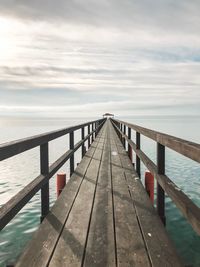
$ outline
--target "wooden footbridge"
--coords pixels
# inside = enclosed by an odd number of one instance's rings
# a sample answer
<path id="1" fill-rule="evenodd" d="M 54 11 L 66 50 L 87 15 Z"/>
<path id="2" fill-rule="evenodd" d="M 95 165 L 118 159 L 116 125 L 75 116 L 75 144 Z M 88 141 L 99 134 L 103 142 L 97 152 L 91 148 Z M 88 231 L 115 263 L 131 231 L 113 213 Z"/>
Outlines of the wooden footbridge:
<path id="1" fill-rule="evenodd" d="M 56 267 L 60 266 L 71 267 L 79 266 L 92 267 L 117 266 L 121 267 L 132 266 L 178 267 L 184 265 L 177 254 L 176 250 L 165 229 L 165 215 L 164 208 L 165 192 L 168 194 L 198 234 L 200 233 L 200 210 L 165 174 L 165 146 L 170 148 L 200 163 L 200 146 L 196 144 L 121 121 L 110 119 L 103 119 L 18 141 L 2 145 L 0 149 L 0 159 L 2 160 L 37 146 L 40 146 L 41 174 L 0 209 L 0 228 L 2 229 L 37 192 L 41 189 L 41 225 L 14 266 L 19 267 L 41 267 L 45 266 Z M 69 158 L 71 177 L 51 210 L 49 210 L 49 180 Z M 141 159 L 157 180 L 157 211 L 153 206 L 140 179 L 140 163 Z M 48 162 L 48 143 L 52 140 L 69 133 L 70 146 L 69 150 L 50 166 Z M 157 142 L 157 166 L 140 150 L 140 137 L 141 133 Z M 80 147 L 82 151 L 82 160 L 74 171 L 74 154 Z M 74 145 L 74 131 L 81 130 L 81 141 Z M 136 154 L 135 168 L 130 158 L 133 149 Z M 136 142 L 131 136 L 133 129 L 136 133 Z M 88 145 L 88 151 L 85 150 L 86 141 Z M 128 153 L 125 148 L 128 143 Z M 87 127 L 87 135 L 84 134 Z M 128 128 L 128 135 L 125 134 Z"/>

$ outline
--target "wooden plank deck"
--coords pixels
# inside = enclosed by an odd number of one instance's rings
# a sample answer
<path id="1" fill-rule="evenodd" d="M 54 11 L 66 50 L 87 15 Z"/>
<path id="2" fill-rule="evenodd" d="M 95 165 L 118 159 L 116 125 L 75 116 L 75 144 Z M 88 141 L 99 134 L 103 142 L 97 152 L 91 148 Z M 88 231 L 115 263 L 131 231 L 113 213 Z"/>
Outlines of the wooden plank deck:
<path id="1" fill-rule="evenodd" d="M 147 195 L 110 121 L 107 121 L 104 125 L 97 137 L 80 163 L 50 212 L 36 232 L 33 238 L 18 261 L 15 267 L 30 267 L 34 266 L 41 267 L 46 266 L 55 267 L 66 266 L 72 267 L 77 266 L 93 267 L 116 266 L 120 267 L 137 266 L 153 266 L 157 267 L 164 266 L 183 266 L 160 220 L 151 204 Z"/>

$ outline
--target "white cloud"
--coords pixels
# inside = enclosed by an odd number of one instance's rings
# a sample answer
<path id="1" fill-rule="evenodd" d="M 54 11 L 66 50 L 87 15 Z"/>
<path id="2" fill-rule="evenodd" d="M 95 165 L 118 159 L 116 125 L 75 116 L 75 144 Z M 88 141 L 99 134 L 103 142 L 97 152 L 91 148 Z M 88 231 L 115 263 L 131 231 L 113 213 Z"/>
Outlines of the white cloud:
<path id="1" fill-rule="evenodd" d="M 46 115 L 51 116 L 50 105 L 55 106 L 55 112 L 60 116 L 69 112 L 86 114 L 95 107 L 96 114 L 105 110 L 126 114 L 135 112 L 147 114 L 151 111 L 155 113 L 162 108 L 163 113 L 168 112 L 168 107 L 176 107 L 170 110 L 176 112 L 191 110 L 191 105 L 200 105 L 200 80 L 199 76 L 200 66 L 200 38 L 199 34 L 200 26 L 200 17 L 198 16 L 200 5 L 200 1 L 151 1 L 147 0 L 137 1 L 116 1 L 112 0 L 102 1 L 87 0 L 61 1 L 45 0 L 43 1 L 8 0 L 0 2 L 0 97 L 1 113 L 29 113 L 38 111 L 38 116 L 43 113 L 38 103 L 43 101 Z M 195 115 L 198 109 L 194 108 Z M 58 108 L 60 101 L 62 107 Z M 68 105 L 67 109 L 63 105 Z"/>

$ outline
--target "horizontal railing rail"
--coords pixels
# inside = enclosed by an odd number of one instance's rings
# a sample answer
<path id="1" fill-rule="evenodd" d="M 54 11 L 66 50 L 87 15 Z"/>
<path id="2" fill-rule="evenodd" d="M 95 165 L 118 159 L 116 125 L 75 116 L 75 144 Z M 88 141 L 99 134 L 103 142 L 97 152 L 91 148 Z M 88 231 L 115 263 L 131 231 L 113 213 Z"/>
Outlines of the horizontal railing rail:
<path id="1" fill-rule="evenodd" d="M 46 133 L 30 137 L 14 141 L 6 143 L 0 145 L 0 161 L 11 157 L 31 149 L 58 138 L 71 132 L 73 132 L 86 126 L 101 122 L 103 120 L 96 120 L 98 121 L 93 121 L 78 125 L 62 129 L 55 131 L 53 131 Z"/>
<path id="2" fill-rule="evenodd" d="M 200 145 L 193 142 L 191 142 L 172 136 L 155 131 L 133 124 L 123 121 L 119 120 L 111 119 L 113 125 L 125 148 L 126 146 L 126 140 L 128 144 L 128 150 L 130 154 L 130 149 L 134 151 L 136 155 L 136 171 L 140 178 L 141 174 L 141 161 L 154 176 L 157 181 L 157 210 L 158 214 L 165 225 L 165 192 L 172 200 L 196 232 L 200 235 L 200 208 L 174 183 L 165 173 L 165 146 L 195 161 L 200 163 Z M 157 165 L 141 150 L 141 135 L 145 136 L 157 142 Z M 131 135 L 131 130 L 134 130 L 136 135 L 136 143 L 132 140 Z M 128 136 L 126 133 L 126 126 L 128 129 Z"/>
<path id="3" fill-rule="evenodd" d="M 28 202 L 40 189 L 41 191 L 41 222 L 49 211 L 49 181 L 52 176 L 61 168 L 66 161 L 70 159 L 70 176 L 74 171 L 74 153 L 82 146 L 82 157 L 84 156 L 86 148 L 85 147 L 85 142 L 88 141 L 88 148 L 94 139 L 103 125 L 106 119 L 100 119 L 102 120 L 97 120 L 55 131 L 15 141 L 3 144 L 0 147 L 0 160 L 6 159 L 31 149 L 35 147 L 40 146 L 40 165 L 41 173 L 6 203 L 0 208 L 0 230 L 2 230 L 15 216 Z M 52 164 L 49 167 L 49 152 L 48 147 L 49 141 L 55 140 L 57 138 L 65 135 L 69 133 L 69 149 Z M 74 132 L 77 130 L 81 130 L 81 140 L 74 145 Z M 85 127 L 87 127 L 87 135 L 85 135 Z"/>
<path id="4" fill-rule="evenodd" d="M 169 148 L 193 160 L 199 163 L 200 163 L 200 144 L 199 144 L 192 142 L 179 138 L 166 134 L 156 131 L 145 128 L 137 125 L 122 121 L 118 120 L 114 121 L 120 124 L 125 125 L 130 128 L 143 135 L 163 145 L 164 146 Z"/>

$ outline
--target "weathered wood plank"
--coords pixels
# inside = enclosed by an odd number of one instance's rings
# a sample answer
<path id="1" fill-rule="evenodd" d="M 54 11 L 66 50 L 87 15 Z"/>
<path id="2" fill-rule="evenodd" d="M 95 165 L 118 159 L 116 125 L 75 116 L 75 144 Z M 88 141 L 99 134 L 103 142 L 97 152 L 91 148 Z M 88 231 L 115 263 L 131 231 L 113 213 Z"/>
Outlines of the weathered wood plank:
<path id="1" fill-rule="evenodd" d="M 145 191 L 133 168 L 131 163 L 111 123 L 108 121 L 103 127 L 83 159 L 75 171 L 61 195 L 49 214 L 41 225 L 34 238 L 20 259 L 16 266 L 34 266 L 41 267 L 45 266 L 56 267 L 68 266 L 103 267 L 152 266 L 157 267 L 162 265 L 167 267 L 174 266 L 182 266 L 180 261 L 172 244 L 168 237 L 166 232 L 149 200 Z"/>
<path id="2" fill-rule="evenodd" d="M 84 140 L 82 140 L 75 144 L 73 151 L 70 149 L 61 156 L 53 163 L 51 165 L 49 168 L 49 172 L 45 174 L 41 174 L 33 180 L 15 195 L 6 203 L 0 208 L 0 230 L 2 230 L 26 204 L 52 177 L 60 168 L 65 162 L 73 156 L 74 152 L 78 150 L 81 146 Z M 87 136 L 85 139 L 86 140 Z"/>
<path id="3" fill-rule="evenodd" d="M 137 155 L 141 160 L 147 168 L 154 176 L 159 184 L 163 189 L 166 193 L 172 200 L 177 207 L 182 213 L 183 215 L 191 225 L 196 232 L 200 235 L 200 209 L 174 182 L 166 175 L 162 174 L 158 174 L 157 170 L 157 166 L 154 163 L 143 151 L 136 149 L 136 144 L 132 141 L 125 137 L 128 142 L 131 146 Z M 136 163 L 136 168 L 138 174 L 137 166 L 137 164 Z"/>
<path id="4" fill-rule="evenodd" d="M 82 183 L 78 194 L 73 205 L 73 207 L 65 224 L 53 255 L 51 260 L 49 264 L 50 267 L 57 267 L 68 266 L 72 267 L 77 266 L 81 266 L 83 258 L 90 220 L 90 216 L 91 214 L 96 185 L 100 163 L 100 160 L 92 158 Z"/>
<path id="5" fill-rule="evenodd" d="M 102 123 L 103 122 L 102 118 L 101 120 L 88 122 L 83 124 L 78 125 L 50 132 L 22 139 L 6 143 L 0 145 L 0 161 L 5 159 L 16 155 L 33 148 L 37 146 L 41 145 L 57 138 L 67 134 L 73 131 L 80 129 L 93 123 L 96 122 Z"/>
<path id="6" fill-rule="evenodd" d="M 110 158 L 110 143 L 107 135 L 106 138 L 102 159 L 99 174 L 96 192 L 93 211 L 92 215 L 90 228 L 88 238 L 84 263 L 84 267 L 116 267 L 115 250 L 114 230 L 113 219 L 113 209 L 112 196 L 111 181 Z"/>
<path id="7" fill-rule="evenodd" d="M 117 259 L 117 266 L 121 267 L 136 266 L 151 266 L 148 256 L 146 252 L 146 248 L 143 239 L 137 219 L 133 205 L 125 179 L 124 170 L 121 165 L 120 158 L 118 154 L 116 144 L 112 141 L 111 148 L 111 164 L 113 189 L 114 203 L 114 211 L 115 223 L 116 237 Z M 110 135 L 113 137 L 114 132 Z"/>
<path id="8" fill-rule="evenodd" d="M 81 184 L 84 176 L 91 161 L 94 153 L 98 144 L 99 137 L 97 137 L 81 162 L 76 169 L 70 180 L 68 182 L 62 193 L 41 225 L 34 235 L 31 241 L 20 258 L 15 267 L 30 267 L 35 266 L 40 267 L 47 266 L 57 242 L 61 231 L 66 220 L 68 216 Z"/>
<path id="9" fill-rule="evenodd" d="M 166 134 L 156 131 L 152 130 L 136 125 L 122 121 L 117 120 L 113 120 L 117 122 L 125 125 L 145 136 L 169 148 L 195 161 L 200 163 L 200 144 L 189 141 Z"/>
<path id="10" fill-rule="evenodd" d="M 100 160 L 101 160 L 103 149 L 101 145 L 100 144 L 99 142 L 98 145 L 93 156 L 93 159 Z"/>
<path id="11" fill-rule="evenodd" d="M 147 249 L 150 260 L 151 260 L 152 266 L 156 267 L 160 267 L 164 263 L 166 267 L 179 266 L 183 266 L 179 257 L 178 256 L 174 246 L 169 237 L 161 221 L 151 203 L 148 196 L 145 191 L 140 179 L 134 170 L 130 160 L 127 156 L 127 154 L 122 145 L 115 132 L 114 137 L 117 147 L 117 151 L 120 157 L 121 162 L 125 172 L 126 179 L 134 205 L 136 211 L 136 215 L 138 220 Z"/>

